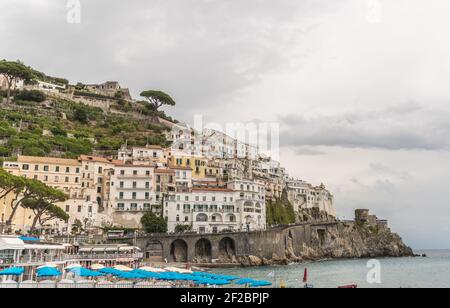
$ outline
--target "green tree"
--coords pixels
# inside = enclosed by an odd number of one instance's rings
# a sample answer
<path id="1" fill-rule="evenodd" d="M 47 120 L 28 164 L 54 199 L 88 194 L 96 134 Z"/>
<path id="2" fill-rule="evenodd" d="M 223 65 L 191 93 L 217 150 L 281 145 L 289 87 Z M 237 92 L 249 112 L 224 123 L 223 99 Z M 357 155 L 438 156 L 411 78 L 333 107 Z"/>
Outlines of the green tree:
<path id="1" fill-rule="evenodd" d="M 85 109 L 81 108 L 76 108 L 74 112 L 74 120 L 75 120 L 83 124 L 87 124 L 88 122 L 88 115 Z"/>
<path id="2" fill-rule="evenodd" d="M 163 218 L 156 215 L 152 212 L 150 211 L 145 213 L 141 219 L 141 223 L 144 229 L 147 233 L 166 233 L 167 231 L 167 221 Z"/>
<path id="3" fill-rule="evenodd" d="M 83 223 L 78 219 L 77 218 L 74 222 L 74 223 L 71 228 L 71 233 L 74 235 L 80 235 L 83 231 Z"/>
<path id="4" fill-rule="evenodd" d="M 175 106 L 176 102 L 167 94 L 161 91 L 151 90 L 146 90 L 148 91 L 144 91 L 139 95 L 145 98 L 149 101 L 150 105 L 154 111 L 158 111 L 161 107 L 165 105 L 168 106 Z"/>
<path id="5" fill-rule="evenodd" d="M 19 62 L 14 62 L 3 60 L 0 63 L 0 74 L 4 75 L 7 83 L 7 104 L 11 103 L 11 88 L 17 81 L 22 80 L 29 80 L 33 78 L 33 75 L 31 69 L 27 67 L 23 64 Z"/>
<path id="6" fill-rule="evenodd" d="M 50 203 L 66 201 L 67 197 L 65 194 L 60 191 L 50 187 L 43 183 L 37 180 L 32 179 L 20 178 L 25 182 L 17 182 L 17 189 L 13 191 L 15 195 L 13 199 L 10 204 L 10 206 L 12 209 L 11 213 L 6 223 L 9 226 L 11 226 L 16 213 L 19 207 L 26 207 L 27 205 L 31 205 L 30 200 L 41 200 L 46 201 Z"/>
<path id="7" fill-rule="evenodd" d="M 44 93 L 40 91 L 36 90 L 32 90 L 28 91 L 29 90 L 24 90 L 15 95 L 15 100 L 31 101 L 34 102 L 40 103 L 45 101 L 46 99 L 46 97 Z"/>
<path id="8" fill-rule="evenodd" d="M 26 199 L 22 201 L 21 206 L 27 209 L 31 209 L 35 216 L 31 228 L 33 230 L 35 230 L 38 222 L 39 222 L 41 226 L 47 222 L 53 219 L 58 219 L 64 221 L 68 221 L 69 217 L 67 213 L 54 203 L 61 202 L 65 202 L 69 197 L 62 192 L 58 190 L 48 186 L 45 185 L 45 184 L 36 191 L 34 196 Z"/>

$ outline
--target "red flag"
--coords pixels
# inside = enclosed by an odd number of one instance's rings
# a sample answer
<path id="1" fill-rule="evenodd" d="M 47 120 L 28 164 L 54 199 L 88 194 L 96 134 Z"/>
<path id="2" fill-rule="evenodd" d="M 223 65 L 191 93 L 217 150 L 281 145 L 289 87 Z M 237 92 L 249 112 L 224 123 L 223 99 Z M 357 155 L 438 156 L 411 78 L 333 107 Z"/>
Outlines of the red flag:
<path id="1" fill-rule="evenodd" d="M 309 269 L 305 268 L 303 280 L 303 283 L 307 283 L 308 281 L 308 270 Z"/>

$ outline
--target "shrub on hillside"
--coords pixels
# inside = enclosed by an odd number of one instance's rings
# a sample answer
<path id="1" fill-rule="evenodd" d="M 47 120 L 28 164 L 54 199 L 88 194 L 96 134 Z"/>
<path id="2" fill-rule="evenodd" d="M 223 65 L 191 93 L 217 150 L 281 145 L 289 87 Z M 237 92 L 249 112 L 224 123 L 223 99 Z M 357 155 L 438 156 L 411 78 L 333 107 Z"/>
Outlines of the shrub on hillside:
<path id="1" fill-rule="evenodd" d="M 28 91 L 29 90 L 24 90 L 15 95 L 15 100 L 30 101 L 39 103 L 45 101 L 46 97 L 44 93 L 40 91 L 36 90 L 32 90 Z"/>

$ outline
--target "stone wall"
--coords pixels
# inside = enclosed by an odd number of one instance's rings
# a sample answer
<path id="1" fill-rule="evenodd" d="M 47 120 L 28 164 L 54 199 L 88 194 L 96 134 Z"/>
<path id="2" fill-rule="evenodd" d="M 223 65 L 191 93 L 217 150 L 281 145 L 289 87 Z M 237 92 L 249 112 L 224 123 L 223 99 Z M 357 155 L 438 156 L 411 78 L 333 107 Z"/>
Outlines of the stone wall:
<path id="1" fill-rule="evenodd" d="M 260 232 L 240 233 L 214 234 L 202 235 L 198 234 L 186 235 L 156 235 L 136 238 L 136 244 L 154 261 L 156 256 L 161 261 L 189 263 L 232 263 L 247 266 L 254 266 L 278 264 L 287 264 L 293 262 L 338 258 L 391 257 L 413 256 L 412 250 L 404 244 L 399 236 L 391 232 L 385 222 L 374 225 L 359 222 L 326 221 L 328 222 L 306 222 L 296 225 L 282 227 Z M 123 242 L 123 239 L 114 239 L 113 242 Z M 134 239 L 125 239 L 132 244 Z"/>

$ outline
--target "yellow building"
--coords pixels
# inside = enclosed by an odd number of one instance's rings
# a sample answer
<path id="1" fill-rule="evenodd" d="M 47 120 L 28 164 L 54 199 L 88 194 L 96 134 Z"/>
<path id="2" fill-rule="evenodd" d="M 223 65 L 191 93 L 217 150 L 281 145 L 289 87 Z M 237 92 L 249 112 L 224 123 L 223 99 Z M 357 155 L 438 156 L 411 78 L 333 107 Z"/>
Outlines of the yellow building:
<path id="1" fill-rule="evenodd" d="M 207 177 L 208 159 L 204 157 L 186 156 L 177 155 L 173 155 L 169 160 L 170 162 L 169 166 L 180 167 L 190 167 L 192 170 L 192 179 L 202 179 Z"/>
<path id="2" fill-rule="evenodd" d="M 34 216 L 32 210 L 27 210 L 21 207 L 19 207 L 16 212 L 11 226 L 12 230 L 22 231 L 26 231 L 32 225 L 32 221 Z M 6 196 L 0 200 L 0 232 L 8 230 L 2 230 L 2 227 L 5 226 L 6 222 L 9 218 L 12 212 L 12 208 L 11 205 L 14 200 L 15 196 L 16 197 L 14 193 L 11 193 Z"/>
<path id="3" fill-rule="evenodd" d="M 81 161 L 74 159 L 66 159 L 46 157 L 41 157 L 19 156 L 16 162 L 4 162 L 3 167 L 6 171 L 16 176 L 21 176 L 30 179 L 38 180 L 53 188 L 60 190 L 69 196 L 69 199 L 65 202 L 57 204 L 69 214 L 70 218 L 69 222 L 53 221 L 49 223 L 53 229 L 58 229 L 64 231 L 68 231 L 76 219 L 83 221 L 93 210 L 92 204 L 87 203 L 85 199 L 85 193 L 82 189 L 82 165 Z M 34 216 L 32 212 L 19 208 L 13 223 L 13 229 L 16 230 L 28 231 L 31 226 L 31 221 Z M 9 209 L 5 209 L 5 213 L 6 221 L 7 217 Z M 8 204 L 8 200 L 4 201 Z"/>

